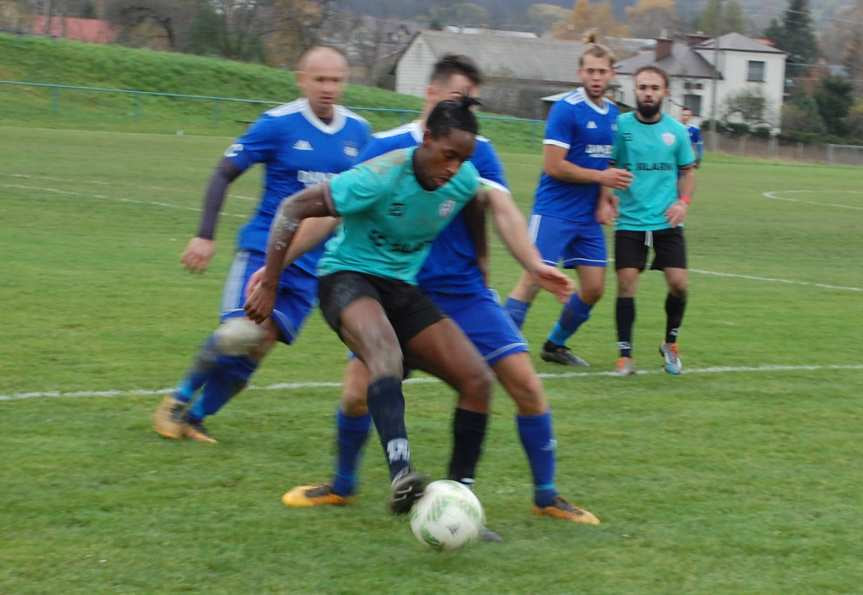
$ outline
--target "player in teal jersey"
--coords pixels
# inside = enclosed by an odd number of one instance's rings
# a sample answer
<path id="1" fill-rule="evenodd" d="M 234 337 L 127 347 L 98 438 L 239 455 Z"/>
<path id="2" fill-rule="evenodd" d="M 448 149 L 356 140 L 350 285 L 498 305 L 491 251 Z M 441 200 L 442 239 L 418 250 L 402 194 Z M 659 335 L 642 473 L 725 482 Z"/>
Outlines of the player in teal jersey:
<path id="1" fill-rule="evenodd" d="M 615 265 L 618 281 L 616 312 L 619 357 L 616 367 L 618 375 L 629 375 L 635 372 L 632 356 L 632 330 L 635 318 L 635 298 L 640 273 L 646 266 L 649 249 L 653 248 L 655 254 L 651 269 L 663 270 L 668 288 L 665 309 L 667 317 L 665 339 L 659 347 L 667 373 L 678 375 L 683 371 L 677 345 L 677 338 L 686 305 L 688 279 L 685 243 L 682 224 L 687 214 L 695 184 L 694 173 L 695 158 L 686 127 L 661 111 L 663 100 L 668 90 L 668 75 L 658 67 L 646 66 L 635 72 L 637 110 L 620 117 L 613 152 L 614 163 L 632 172 L 633 180 L 628 189 L 617 191 L 619 206 L 615 235 Z"/>
<path id="2" fill-rule="evenodd" d="M 404 419 L 404 399 L 401 388 L 403 364 L 432 373 L 452 386 L 459 394 L 459 407 L 469 419 L 452 472 L 459 477 L 473 477 L 484 437 L 493 377 L 481 356 L 456 325 L 449 319 L 416 287 L 416 277 L 435 236 L 480 191 L 477 170 L 467 160 L 473 152 L 478 125 L 469 105 L 476 101 L 466 97 L 459 101 L 443 101 L 431 112 L 421 146 L 391 152 L 333 178 L 331 182 L 294 195 L 283 202 L 271 233 L 266 266 L 260 285 L 250 294 L 245 310 L 252 320 L 266 320 L 272 307 L 277 280 L 288 248 L 303 218 L 333 216 L 343 218 L 338 234 L 329 242 L 319 265 L 319 301 L 324 318 L 351 350 L 367 365 L 370 375 L 367 403 L 388 462 L 392 481 L 391 511 L 406 514 L 424 487 L 424 478 L 411 470 L 410 453 Z M 564 274 L 540 263 L 535 271 L 542 285 L 566 300 L 572 286 Z"/>

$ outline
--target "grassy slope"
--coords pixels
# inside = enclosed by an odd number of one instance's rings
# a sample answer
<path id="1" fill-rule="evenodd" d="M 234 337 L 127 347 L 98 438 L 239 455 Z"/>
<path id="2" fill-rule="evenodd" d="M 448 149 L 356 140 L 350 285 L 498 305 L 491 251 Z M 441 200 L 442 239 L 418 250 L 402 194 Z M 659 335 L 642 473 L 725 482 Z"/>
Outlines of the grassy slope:
<path id="1" fill-rule="evenodd" d="M 0 34 L 0 79 L 224 97 L 285 101 L 297 98 L 298 92 L 293 72 L 264 66 L 196 56 L 38 38 L 29 38 Z M 234 136 L 266 106 L 219 102 L 130 96 L 63 90 L 56 105 L 51 90 L 0 85 L 0 123 L 17 125 L 23 121 L 37 126 L 110 130 L 219 135 Z M 346 106 L 417 110 L 422 104 L 418 98 L 360 85 L 349 85 L 343 101 Z M 542 128 L 535 125 L 488 122 L 482 131 L 503 145 L 525 149 L 534 147 Z M 359 110 L 377 130 L 389 128 L 412 118 L 411 113 L 383 114 Z"/>

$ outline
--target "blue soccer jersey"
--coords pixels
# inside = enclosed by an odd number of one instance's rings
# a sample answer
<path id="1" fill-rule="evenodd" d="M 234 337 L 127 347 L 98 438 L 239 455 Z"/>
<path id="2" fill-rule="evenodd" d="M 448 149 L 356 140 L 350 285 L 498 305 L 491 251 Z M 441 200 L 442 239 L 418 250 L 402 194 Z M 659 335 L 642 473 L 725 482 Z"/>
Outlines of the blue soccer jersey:
<path id="1" fill-rule="evenodd" d="M 429 254 L 418 276 L 419 285 L 424 291 L 451 294 L 463 294 L 484 291 L 485 282 L 478 267 L 475 246 L 463 215 L 459 214 L 434 240 Z M 414 122 L 375 135 L 360 155 L 360 160 L 364 161 L 395 150 L 416 146 L 422 142 L 423 132 L 419 122 Z M 482 184 L 508 191 L 502 165 L 490 141 L 479 135 L 470 161 L 478 171 Z"/>
<path id="2" fill-rule="evenodd" d="M 619 109 L 610 101 L 603 98 L 603 107 L 599 107 L 586 97 L 582 90 L 578 89 L 555 103 L 550 112 L 547 120 L 544 144 L 556 146 L 566 149 L 565 160 L 579 167 L 605 171 L 609 165 Z M 533 213 L 581 223 L 595 222 L 596 205 L 600 190 L 599 185 L 594 183 L 578 184 L 561 181 L 543 172 L 536 193 Z"/>
<path id="3" fill-rule="evenodd" d="M 696 155 L 696 160 L 701 160 L 703 156 L 703 143 L 699 127 L 695 126 L 687 126 L 687 131 L 689 135 L 691 144 Z"/>
<path id="4" fill-rule="evenodd" d="M 359 154 L 371 137 L 370 127 L 365 120 L 343 107 L 336 106 L 333 120 L 328 124 L 320 120 L 311 109 L 306 99 L 300 99 L 265 112 L 224 154 L 242 172 L 258 162 L 266 166 L 261 200 L 252 218 L 240 231 L 238 237 L 238 250 L 266 252 L 267 240 L 272 220 L 283 199 L 308 187 L 328 180 L 336 174 L 349 169 L 357 162 Z M 294 264 L 313 275 L 323 250 L 322 245 L 299 258 Z"/>

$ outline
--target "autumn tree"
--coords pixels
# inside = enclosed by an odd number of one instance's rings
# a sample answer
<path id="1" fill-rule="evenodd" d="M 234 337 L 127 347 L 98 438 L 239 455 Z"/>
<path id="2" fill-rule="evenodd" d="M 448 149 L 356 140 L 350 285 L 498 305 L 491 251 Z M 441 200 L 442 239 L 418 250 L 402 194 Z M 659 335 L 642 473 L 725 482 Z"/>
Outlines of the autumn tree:
<path id="1" fill-rule="evenodd" d="M 664 32 L 669 34 L 678 28 L 677 15 L 674 0 L 641 0 L 636 4 L 626 9 L 631 36 L 648 38 L 657 37 Z"/>
<path id="2" fill-rule="evenodd" d="M 557 23 L 553 28 L 552 33 L 554 37 L 559 39 L 580 41 L 588 30 L 596 29 L 604 36 L 626 36 L 628 32 L 627 27 L 619 23 L 614 16 L 611 4 L 607 2 L 600 2 L 592 3 L 587 0 L 576 0 L 572 10 L 565 21 Z"/>

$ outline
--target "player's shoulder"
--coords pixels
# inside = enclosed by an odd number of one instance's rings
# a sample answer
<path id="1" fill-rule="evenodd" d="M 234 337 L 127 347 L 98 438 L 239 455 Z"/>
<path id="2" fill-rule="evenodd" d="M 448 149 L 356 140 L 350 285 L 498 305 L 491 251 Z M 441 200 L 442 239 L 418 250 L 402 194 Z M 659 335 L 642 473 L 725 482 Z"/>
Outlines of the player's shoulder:
<path id="1" fill-rule="evenodd" d="M 346 119 L 347 122 L 362 126 L 369 129 L 371 128 L 367 120 L 347 107 L 338 104 L 335 109 L 338 114 Z"/>
<path id="2" fill-rule="evenodd" d="M 621 113 L 618 118 L 617 123 L 619 128 L 625 126 L 629 126 L 637 122 L 634 111 L 630 111 L 625 113 Z"/>
<path id="3" fill-rule="evenodd" d="M 409 123 L 387 130 L 375 133 L 373 137 L 380 140 L 393 139 L 404 137 L 411 137 L 417 142 L 422 141 L 422 130 L 421 130 L 418 122 L 409 122 Z"/>
<path id="4" fill-rule="evenodd" d="M 266 119 L 275 120 L 287 118 L 292 115 L 301 113 L 305 106 L 305 101 L 298 99 L 291 102 L 279 105 L 266 111 L 262 114 L 261 119 Z"/>
<path id="5" fill-rule="evenodd" d="M 678 133 L 686 134 L 688 137 L 689 130 L 686 125 L 680 122 L 676 119 L 667 114 L 663 114 L 663 123 L 666 128 L 671 131 Z"/>

